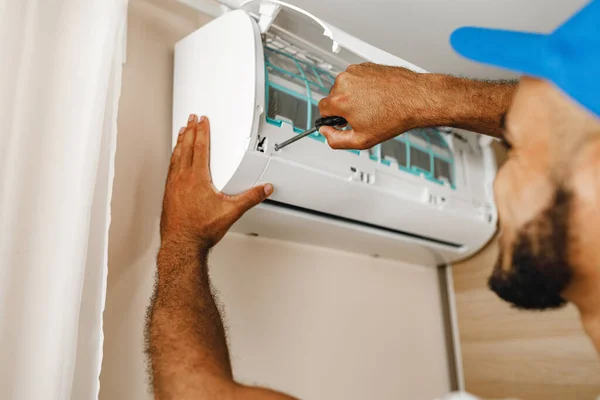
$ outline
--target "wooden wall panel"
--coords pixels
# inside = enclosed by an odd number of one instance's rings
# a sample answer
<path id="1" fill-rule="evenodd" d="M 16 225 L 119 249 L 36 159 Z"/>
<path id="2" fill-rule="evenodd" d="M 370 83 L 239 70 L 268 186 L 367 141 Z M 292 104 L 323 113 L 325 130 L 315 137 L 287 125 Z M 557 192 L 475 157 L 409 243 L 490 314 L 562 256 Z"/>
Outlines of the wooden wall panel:
<path id="1" fill-rule="evenodd" d="M 467 391 L 486 399 L 517 398 L 525 400 L 576 399 L 596 399 L 600 394 L 600 358 L 582 329 L 576 308 L 571 305 L 558 311 L 536 312 L 514 310 L 487 288 L 487 281 L 497 254 L 497 244 L 495 240 L 476 256 L 453 267 L 453 276 L 465 383 Z"/>

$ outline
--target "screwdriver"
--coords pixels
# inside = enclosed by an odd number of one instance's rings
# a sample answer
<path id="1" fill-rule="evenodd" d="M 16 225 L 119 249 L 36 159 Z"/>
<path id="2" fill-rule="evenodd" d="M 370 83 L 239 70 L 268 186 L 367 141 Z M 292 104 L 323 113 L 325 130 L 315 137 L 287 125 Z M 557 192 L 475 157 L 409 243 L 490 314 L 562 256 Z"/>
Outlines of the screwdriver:
<path id="1" fill-rule="evenodd" d="M 319 130 L 320 127 L 325 126 L 342 126 L 347 124 L 347 120 L 342 117 L 336 116 L 326 117 L 318 118 L 315 122 L 315 126 L 312 128 L 285 141 L 280 144 L 275 144 L 274 148 L 276 152 L 277 151 L 297 141 Z"/>

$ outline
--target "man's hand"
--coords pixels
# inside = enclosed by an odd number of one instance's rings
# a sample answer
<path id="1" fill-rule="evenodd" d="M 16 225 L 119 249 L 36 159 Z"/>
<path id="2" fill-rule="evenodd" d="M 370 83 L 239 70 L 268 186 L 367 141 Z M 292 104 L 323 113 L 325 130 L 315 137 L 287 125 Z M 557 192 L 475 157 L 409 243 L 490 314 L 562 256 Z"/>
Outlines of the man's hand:
<path id="1" fill-rule="evenodd" d="M 239 385 L 233 379 L 228 350 L 222 320 L 211 291 L 207 260 L 208 250 L 220 240 L 235 221 L 246 211 L 266 198 L 273 190 L 271 185 L 257 187 L 237 196 L 227 196 L 220 193 L 213 186 L 209 169 L 209 124 L 207 119 L 202 117 L 199 123 L 195 115 L 191 115 L 187 127 L 181 129 L 177 144 L 173 152 L 166 186 L 161 223 L 161 246 L 157 258 L 157 284 L 148 312 L 146 337 L 147 351 L 151 364 L 154 395 L 157 400 L 200 400 L 219 399 L 242 400 L 292 400 L 289 396 L 267 389 Z"/>
<path id="2" fill-rule="evenodd" d="M 501 118 L 507 111 L 516 87 L 515 82 L 489 82 L 472 80 L 437 74 L 417 73 L 404 68 L 365 63 L 348 67 L 346 71 L 339 74 L 329 96 L 320 101 L 319 108 L 321 116 L 340 116 L 347 120 L 352 129 L 347 131 L 338 130 L 333 127 L 323 127 L 319 130 L 327 139 L 330 146 L 337 149 L 366 149 L 414 128 L 444 126 L 456 127 L 496 136 L 502 136 Z"/>
<path id="3" fill-rule="evenodd" d="M 347 71 L 339 74 L 329 96 L 319 102 L 319 111 L 322 116 L 340 116 L 345 118 L 353 129 L 349 131 L 343 131 L 330 127 L 322 127 L 319 132 L 327 138 L 330 147 L 340 149 L 366 149 L 418 126 L 430 106 L 427 94 L 430 85 L 427 81 L 427 75 L 417 73 L 404 68 L 384 66 L 370 63 L 348 66 Z"/>
<path id="4" fill-rule="evenodd" d="M 203 116 L 198 123 L 196 116 L 191 115 L 187 127 L 181 128 L 176 147 L 173 152 L 165 191 L 160 229 L 162 242 L 188 242 L 198 245 L 201 250 L 207 250 L 219 242 L 231 226 L 237 220 L 248 210 L 261 202 L 273 192 L 273 187 L 269 185 L 255 187 L 244 193 L 236 196 L 227 196 L 217 191 L 212 183 L 209 167 L 209 150 L 210 130 L 209 121 Z"/>

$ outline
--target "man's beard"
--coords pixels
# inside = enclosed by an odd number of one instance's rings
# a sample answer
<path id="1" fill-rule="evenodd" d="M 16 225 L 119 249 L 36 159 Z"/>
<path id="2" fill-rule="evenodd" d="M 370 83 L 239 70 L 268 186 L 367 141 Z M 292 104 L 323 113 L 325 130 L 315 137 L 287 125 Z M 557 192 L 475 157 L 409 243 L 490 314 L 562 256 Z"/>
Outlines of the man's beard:
<path id="1" fill-rule="evenodd" d="M 501 298 L 520 309 L 541 310 L 558 308 L 564 306 L 567 302 L 561 295 L 571 280 L 572 270 L 568 260 L 568 222 L 571 197 L 569 193 L 562 188 L 557 188 L 553 202 L 549 208 L 519 230 L 518 236 L 512 250 L 511 267 L 507 270 L 503 270 L 503 254 L 501 253 L 488 282 L 488 286 Z"/>

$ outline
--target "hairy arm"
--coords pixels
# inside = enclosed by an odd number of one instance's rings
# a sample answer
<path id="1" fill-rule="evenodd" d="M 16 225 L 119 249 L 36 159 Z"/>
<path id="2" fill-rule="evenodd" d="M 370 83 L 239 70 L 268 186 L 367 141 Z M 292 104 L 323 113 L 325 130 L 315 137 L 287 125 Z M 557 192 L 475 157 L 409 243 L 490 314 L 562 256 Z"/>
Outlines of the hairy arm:
<path id="1" fill-rule="evenodd" d="M 149 354 L 151 359 L 156 399 L 176 399 L 231 398 L 228 394 L 234 388 L 225 335 L 219 312 L 211 295 L 207 266 L 207 253 L 193 244 L 183 243 L 162 243 L 157 259 L 158 273 L 154 299 L 151 305 L 149 324 Z"/>
<path id="2" fill-rule="evenodd" d="M 508 110 L 517 87 L 517 81 L 482 81 L 443 75 L 435 75 L 431 74 L 428 78 L 431 82 L 434 101 L 432 105 L 430 120 L 426 125 L 431 126 L 447 126 L 459 128 L 502 138 L 504 130 L 503 119 Z"/>
<path id="3" fill-rule="evenodd" d="M 287 400 L 291 397 L 266 389 L 243 386 L 233 380 L 225 334 L 220 314 L 212 294 L 207 262 L 209 250 L 222 238 L 230 227 L 245 211 L 259 203 L 273 191 L 270 185 L 258 187 L 238 196 L 226 196 L 214 190 L 208 169 L 209 126 L 207 120 L 203 119 L 198 123 L 195 116 L 191 116 L 187 127 L 183 129 L 173 154 L 165 191 L 161 224 L 161 245 L 157 259 L 157 279 L 154 293 L 148 312 L 146 337 L 155 397 L 159 400 L 194 400 L 213 399 L 236 400 Z"/>
<path id="4" fill-rule="evenodd" d="M 445 126 L 460 128 L 498 137 L 502 136 L 502 116 L 507 112 L 517 85 L 516 82 L 498 81 L 494 82 L 473 80 L 438 74 L 421 74 L 402 68 L 367 63 L 351 66 L 338 76 L 329 96 L 319 103 L 320 114 L 324 116 L 337 115 L 345 118 L 353 129 L 349 131 L 343 131 L 330 127 L 324 127 L 319 130 L 327 139 L 332 148 L 341 148 L 366 149 L 414 128 Z"/>

